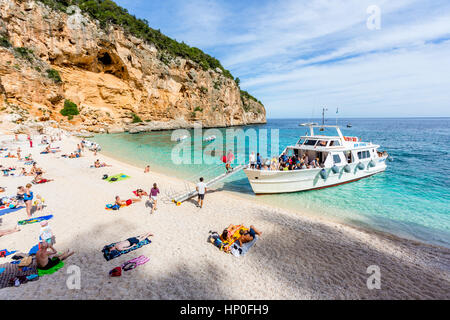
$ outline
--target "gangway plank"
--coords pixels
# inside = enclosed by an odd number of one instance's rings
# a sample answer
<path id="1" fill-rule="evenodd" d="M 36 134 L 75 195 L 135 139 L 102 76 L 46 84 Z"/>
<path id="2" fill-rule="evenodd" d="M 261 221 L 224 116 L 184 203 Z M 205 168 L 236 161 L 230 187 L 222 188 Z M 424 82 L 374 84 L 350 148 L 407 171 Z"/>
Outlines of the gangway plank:
<path id="1" fill-rule="evenodd" d="M 241 171 L 247 167 L 247 165 L 239 165 L 228 172 L 220 175 L 207 182 L 206 185 L 207 188 L 211 187 L 220 182 Z M 175 196 L 172 201 L 173 202 L 177 204 L 177 206 L 180 206 L 182 202 L 183 202 L 192 198 L 198 195 L 198 194 L 197 190 L 193 190 L 188 192 L 180 195 Z"/>

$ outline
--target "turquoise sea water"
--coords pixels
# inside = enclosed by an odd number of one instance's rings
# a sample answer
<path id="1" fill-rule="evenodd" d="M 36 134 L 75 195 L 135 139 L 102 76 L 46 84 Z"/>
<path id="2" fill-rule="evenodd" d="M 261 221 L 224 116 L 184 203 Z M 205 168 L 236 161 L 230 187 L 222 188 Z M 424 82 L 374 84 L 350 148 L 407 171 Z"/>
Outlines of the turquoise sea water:
<path id="1" fill-rule="evenodd" d="M 357 182 L 321 190 L 277 195 L 255 196 L 243 172 L 233 175 L 219 187 L 245 197 L 287 208 L 336 220 L 434 244 L 450 247 L 450 118 L 422 118 L 394 119 L 340 119 L 339 123 L 344 135 L 361 137 L 363 141 L 368 141 L 378 144 L 392 156 L 394 161 L 388 163 L 388 168 L 385 172 Z M 225 168 L 220 163 L 220 154 L 215 155 L 216 164 L 187 164 L 174 165 L 171 159 L 172 150 L 177 143 L 171 141 L 171 131 L 162 131 L 132 135 L 127 133 L 97 135 L 92 139 L 102 145 L 104 154 L 141 167 L 150 164 L 153 170 L 172 175 L 188 180 L 194 180 L 202 174 L 206 180 L 223 172 Z M 297 125 L 312 119 L 269 119 L 267 124 L 239 128 L 245 130 L 253 129 L 258 133 L 265 135 L 264 129 L 268 130 L 268 150 L 259 150 L 271 154 L 271 129 L 279 129 L 280 151 L 297 142 L 300 136 L 305 134 L 306 129 Z M 195 151 L 202 150 L 202 146 L 192 145 L 192 159 Z M 235 152 L 248 155 L 248 140 L 247 147 Z M 346 123 L 351 123 L 353 128 L 346 128 Z M 334 120 L 329 120 L 327 124 L 335 124 Z M 225 137 L 225 129 L 219 129 Z"/>

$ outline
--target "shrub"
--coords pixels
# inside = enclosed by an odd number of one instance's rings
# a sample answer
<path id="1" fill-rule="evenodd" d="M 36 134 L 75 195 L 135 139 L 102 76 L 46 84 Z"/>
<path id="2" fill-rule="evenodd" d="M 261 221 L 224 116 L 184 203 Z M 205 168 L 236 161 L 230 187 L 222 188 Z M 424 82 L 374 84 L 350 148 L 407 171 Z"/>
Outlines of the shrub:
<path id="1" fill-rule="evenodd" d="M 62 81 L 62 80 L 58 71 L 54 69 L 49 69 L 46 71 L 47 73 L 48 78 L 52 80 L 56 83 L 61 83 Z"/>
<path id="2" fill-rule="evenodd" d="M 133 121 L 132 119 L 132 123 L 138 123 L 143 122 L 141 118 L 137 115 L 134 113 L 132 115 Z"/>
<path id="3" fill-rule="evenodd" d="M 194 110 L 194 113 L 198 111 L 198 112 L 202 112 L 204 110 L 202 108 L 198 107 L 197 106 Z"/>
<path id="4" fill-rule="evenodd" d="M 71 101 L 66 99 L 64 103 L 64 108 L 59 112 L 64 116 L 66 116 L 70 119 L 68 120 L 72 120 L 74 115 L 78 115 L 79 113 L 79 111 L 77 105 Z"/>
<path id="5" fill-rule="evenodd" d="M 1 47 L 10 48 L 12 46 L 9 41 L 7 37 L 5 37 L 1 36 L 0 39 L 0 45 Z"/>
<path id="6" fill-rule="evenodd" d="M 16 47 L 18 48 L 14 48 L 14 52 L 21 58 L 28 60 L 30 62 L 34 61 L 33 60 L 33 51 L 29 49 L 22 47 Z"/>

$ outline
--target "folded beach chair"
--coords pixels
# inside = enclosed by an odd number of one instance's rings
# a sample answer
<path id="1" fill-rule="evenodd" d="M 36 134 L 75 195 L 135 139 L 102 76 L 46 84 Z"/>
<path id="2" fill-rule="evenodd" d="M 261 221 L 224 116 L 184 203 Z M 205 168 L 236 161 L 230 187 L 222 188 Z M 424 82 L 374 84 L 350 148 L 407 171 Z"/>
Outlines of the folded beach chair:
<path id="1" fill-rule="evenodd" d="M 121 251 L 115 250 L 111 250 L 111 248 L 117 243 L 113 243 L 104 247 L 102 250 L 104 258 L 108 261 L 118 257 L 122 255 L 138 249 L 142 247 L 151 243 L 151 240 L 147 239 L 145 239 L 134 246 L 126 250 Z"/>

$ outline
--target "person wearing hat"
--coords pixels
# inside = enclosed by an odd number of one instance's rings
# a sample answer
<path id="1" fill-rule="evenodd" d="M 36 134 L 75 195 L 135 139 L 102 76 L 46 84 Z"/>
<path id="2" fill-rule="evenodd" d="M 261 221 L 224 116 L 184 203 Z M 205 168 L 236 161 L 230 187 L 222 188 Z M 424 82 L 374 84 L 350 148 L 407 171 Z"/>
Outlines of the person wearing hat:
<path id="1" fill-rule="evenodd" d="M 42 242 L 44 242 L 48 244 L 48 247 L 51 251 L 52 249 L 53 254 L 56 254 L 58 252 L 54 249 L 53 244 L 54 244 L 52 231 L 49 225 L 48 226 L 48 221 L 43 221 L 39 224 L 41 225 L 40 234 L 39 233 L 41 241 Z"/>

